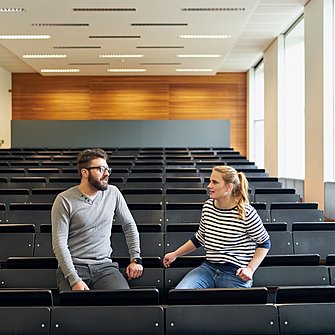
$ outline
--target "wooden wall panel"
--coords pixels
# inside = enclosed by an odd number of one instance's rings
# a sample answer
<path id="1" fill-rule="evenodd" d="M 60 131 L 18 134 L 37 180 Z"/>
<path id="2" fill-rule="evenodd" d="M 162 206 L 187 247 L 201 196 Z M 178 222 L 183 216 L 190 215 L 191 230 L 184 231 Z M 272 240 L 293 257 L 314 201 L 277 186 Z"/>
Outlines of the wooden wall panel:
<path id="1" fill-rule="evenodd" d="M 221 73 L 214 76 L 139 77 L 104 77 L 68 76 L 44 77 L 38 74 L 13 74 L 12 83 L 12 120 L 203 120 L 218 120 L 229 119 L 231 126 L 231 145 L 242 154 L 246 155 L 246 73 Z"/>

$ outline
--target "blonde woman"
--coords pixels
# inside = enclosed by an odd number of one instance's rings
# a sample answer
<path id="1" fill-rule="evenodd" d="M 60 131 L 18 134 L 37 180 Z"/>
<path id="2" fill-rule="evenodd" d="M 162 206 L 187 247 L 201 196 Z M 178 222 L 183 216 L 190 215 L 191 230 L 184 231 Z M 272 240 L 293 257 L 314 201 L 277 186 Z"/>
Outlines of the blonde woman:
<path id="1" fill-rule="evenodd" d="M 198 267 L 189 272 L 176 287 L 176 289 L 209 288 L 228 288 L 251 287 L 253 274 L 267 254 L 271 244 L 268 233 L 265 229 L 261 219 L 254 208 L 249 204 L 248 195 L 248 182 L 244 174 L 228 166 L 218 166 L 213 168 L 208 186 L 210 199 L 205 202 L 202 211 L 199 229 L 191 239 L 174 251 L 166 254 L 163 260 L 164 267 L 169 267 L 176 258 L 187 254 L 195 250 L 200 246 L 204 246 L 206 253 L 206 260 Z"/>

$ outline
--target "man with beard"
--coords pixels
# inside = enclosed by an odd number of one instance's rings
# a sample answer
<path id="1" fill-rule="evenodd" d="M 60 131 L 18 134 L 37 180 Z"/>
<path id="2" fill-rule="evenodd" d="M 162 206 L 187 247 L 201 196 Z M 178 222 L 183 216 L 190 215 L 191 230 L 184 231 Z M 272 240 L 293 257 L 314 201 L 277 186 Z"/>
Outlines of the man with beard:
<path id="1" fill-rule="evenodd" d="M 108 157 L 105 151 L 99 148 L 85 149 L 78 155 L 77 162 L 78 171 L 81 177 L 81 181 L 79 185 L 72 187 L 58 195 L 53 204 L 51 213 L 52 227 L 52 240 L 53 250 L 58 261 L 57 278 L 57 284 L 60 291 L 98 289 L 108 290 L 129 288 L 128 282 L 121 273 L 117 263 L 112 261 L 111 256 L 112 251 L 110 239 L 114 214 L 118 215 L 122 220 L 122 228 L 125 235 L 130 257 L 130 263 L 126 270 L 128 280 L 142 276 L 143 269 L 140 254 L 139 234 L 134 220 L 121 193 L 118 188 L 108 183 L 111 170 L 107 164 Z"/>

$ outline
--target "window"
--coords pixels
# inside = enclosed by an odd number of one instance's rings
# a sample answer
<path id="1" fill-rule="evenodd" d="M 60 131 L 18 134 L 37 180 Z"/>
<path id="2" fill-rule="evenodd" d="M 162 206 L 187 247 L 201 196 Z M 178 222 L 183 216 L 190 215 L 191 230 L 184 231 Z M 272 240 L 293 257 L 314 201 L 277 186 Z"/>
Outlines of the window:
<path id="1" fill-rule="evenodd" d="M 278 134 L 279 144 L 279 176 L 286 178 L 299 179 L 304 179 L 305 173 L 305 143 L 304 139 L 305 129 L 305 83 L 304 40 L 304 20 L 300 19 L 284 36 L 284 94 L 285 98 L 283 110 L 278 116 L 279 120 L 279 130 Z"/>

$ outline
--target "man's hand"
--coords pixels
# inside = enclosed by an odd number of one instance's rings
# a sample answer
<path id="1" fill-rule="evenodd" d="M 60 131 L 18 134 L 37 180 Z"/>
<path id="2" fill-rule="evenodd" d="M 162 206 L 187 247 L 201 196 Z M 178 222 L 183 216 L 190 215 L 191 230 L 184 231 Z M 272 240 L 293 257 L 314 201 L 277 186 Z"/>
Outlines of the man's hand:
<path id="1" fill-rule="evenodd" d="M 139 264 L 134 263 L 136 262 L 131 262 L 129 266 L 126 269 L 126 273 L 128 277 L 128 280 L 139 278 L 142 275 L 143 271 L 143 266 Z"/>
<path id="2" fill-rule="evenodd" d="M 76 291 L 79 290 L 89 290 L 89 289 L 85 282 L 83 281 L 81 281 L 79 282 L 73 286 L 72 285 L 72 290 Z"/>

